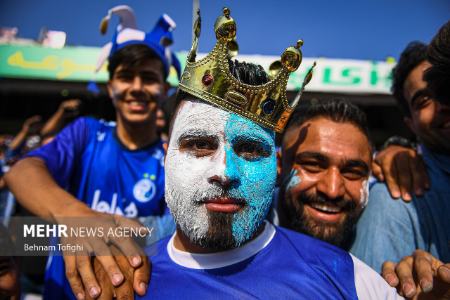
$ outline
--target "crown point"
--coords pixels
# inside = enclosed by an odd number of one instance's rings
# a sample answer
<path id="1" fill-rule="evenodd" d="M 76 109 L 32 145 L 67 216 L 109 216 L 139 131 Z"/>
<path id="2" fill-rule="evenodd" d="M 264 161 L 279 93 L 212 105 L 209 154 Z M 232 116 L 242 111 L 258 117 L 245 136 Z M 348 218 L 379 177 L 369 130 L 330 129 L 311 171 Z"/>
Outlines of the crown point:
<path id="1" fill-rule="evenodd" d="M 297 42 L 296 47 L 294 47 L 298 49 L 302 46 L 303 46 L 304 43 L 302 39 L 299 39 Z"/>
<path id="2" fill-rule="evenodd" d="M 223 8 L 223 13 L 225 17 L 229 18 L 230 16 L 230 9 L 226 7 Z"/>

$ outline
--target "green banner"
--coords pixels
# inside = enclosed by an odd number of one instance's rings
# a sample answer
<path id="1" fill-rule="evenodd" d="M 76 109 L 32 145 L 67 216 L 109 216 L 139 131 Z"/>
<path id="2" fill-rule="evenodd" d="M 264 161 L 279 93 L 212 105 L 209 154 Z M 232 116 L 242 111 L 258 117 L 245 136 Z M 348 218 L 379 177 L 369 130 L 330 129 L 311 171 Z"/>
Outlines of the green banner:
<path id="1" fill-rule="evenodd" d="M 94 71 L 101 48 L 89 47 L 74 47 L 68 46 L 61 49 L 48 48 L 37 45 L 26 46 L 25 45 L 0 45 L 0 77 L 13 78 L 59 80 L 57 81 L 78 81 L 85 82 L 93 80 L 97 82 L 106 82 L 108 78 L 106 64 L 96 75 Z M 313 78 L 305 90 L 309 91 L 326 92 L 391 94 L 389 89 L 392 83 L 390 75 L 394 62 L 317 58 L 304 58 L 302 64 L 298 70 L 291 75 L 287 86 L 287 90 L 296 91 L 302 86 L 304 76 L 313 63 L 317 60 L 317 66 L 314 72 Z M 238 60 L 257 63 L 267 68 L 273 61 L 280 58 L 275 56 L 251 55 L 239 55 Z M 176 72 L 172 67 L 168 82 L 173 86 L 177 86 L 178 82 Z M 176 53 L 184 69 L 187 52 Z M 205 55 L 199 54 L 198 59 Z"/>
<path id="2" fill-rule="evenodd" d="M 106 82 L 108 77 L 105 69 L 101 70 L 98 74 L 94 73 L 96 63 L 100 50 L 99 48 L 87 47 L 67 47 L 60 49 L 56 49 L 38 46 L 0 45 L 0 76 L 12 78 L 29 78 L 54 80 L 77 81 L 88 81 L 94 79 L 100 82 Z"/>
<path id="3" fill-rule="evenodd" d="M 0 77 L 31 79 L 40 79 L 70 81 L 87 81 L 94 80 L 97 82 L 107 82 L 108 76 L 105 64 L 96 75 L 94 71 L 100 51 L 100 48 L 90 47 L 72 47 L 68 46 L 61 49 L 55 49 L 46 47 L 30 45 L 31 46 L 13 45 L 0 45 Z M 172 85 L 177 85 L 177 79 L 175 70 L 171 70 L 169 81 Z M 183 65 L 186 54 L 181 54 L 177 56 L 180 56 Z"/>

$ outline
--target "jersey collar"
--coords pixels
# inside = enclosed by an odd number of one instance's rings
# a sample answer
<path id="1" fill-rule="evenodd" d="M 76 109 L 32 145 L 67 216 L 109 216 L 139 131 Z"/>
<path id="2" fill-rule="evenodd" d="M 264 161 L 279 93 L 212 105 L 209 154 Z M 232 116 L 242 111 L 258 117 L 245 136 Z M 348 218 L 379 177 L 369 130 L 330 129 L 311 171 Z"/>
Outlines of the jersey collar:
<path id="1" fill-rule="evenodd" d="M 225 251 L 212 253 L 203 254 L 191 253 L 179 250 L 174 247 L 173 241 L 176 233 L 172 236 L 167 245 L 168 254 L 173 262 L 181 266 L 192 269 L 212 269 L 221 268 L 235 264 L 247 259 L 253 256 L 265 248 L 272 240 L 276 231 L 274 226 L 265 220 L 264 231 L 253 240 L 241 247 Z"/>

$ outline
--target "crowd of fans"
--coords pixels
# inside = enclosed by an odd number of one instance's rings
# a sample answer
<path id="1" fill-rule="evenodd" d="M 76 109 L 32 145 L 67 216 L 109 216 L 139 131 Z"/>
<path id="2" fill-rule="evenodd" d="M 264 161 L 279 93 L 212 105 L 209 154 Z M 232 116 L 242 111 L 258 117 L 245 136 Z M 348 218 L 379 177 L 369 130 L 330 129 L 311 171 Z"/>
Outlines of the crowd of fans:
<path id="1" fill-rule="evenodd" d="M 415 142 L 396 137 L 389 139 L 381 149 L 374 149 L 364 112 L 346 100 L 302 101 L 292 114 L 276 151 L 274 133 L 242 117 L 206 103 L 204 99 L 181 86 L 176 97 L 167 98 L 169 68 L 177 64 L 168 51 L 174 22 L 166 15 L 159 20 L 155 29 L 139 40 L 130 28 L 117 32 L 108 62 L 108 92 L 116 111 L 116 122 L 108 122 L 80 115 L 80 99 L 65 100 L 45 123 L 39 115 L 28 118 L 15 136 L 0 135 L 0 211 L 2 215 L 2 239 L 9 239 L 4 230 L 17 206 L 49 222 L 68 224 L 70 218 L 79 217 L 77 227 L 88 220 L 106 229 L 128 226 L 154 228 L 155 232 L 147 240 L 147 246 L 161 239 L 168 255 L 162 250 L 144 252 L 130 239 L 79 238 L 63 242 L 83 245 L 88 253 L 81 255 L 53 252 L 47 265 L 44 284 L 36 288 L 47 299 L 84 299 L 102 297 L 174 297 L 179 296 L 200 297 L 217 293 L 219 298 L 298 297 L 309 295 L 314 299 L 331 298 L 393 299 L 400 295 L 406 298 L 448 299 L 450 294 L 450 22 L 444 25 L 429 44 L 411 42 L 403 51 L 394 70 L 392 91 L 408 127 L 416 138 Z M 2 257 L 0 261 L 0 292 L 7 296 L 19 297 L 20 258 Z M 259 67 L 230 60 L 230 73 L 244 83 L 253 86 L 265 84 L 270 79 Z M 203 197 L 210 197 L 201 205 L 218 214 L 211 217 L 194 204 Z M 263 273 L 270 289 L 254 282 Z M 169 265 L 170 260 L 176 262 L 182 269 Z M 199 274 L 198 269 L 213 270 Z M 296 261 L 305 268 L 299 271 Z M 240 218 L 231 219 L 235 212 Z M 115 12 L 123 13 L 123 6 Z"/>

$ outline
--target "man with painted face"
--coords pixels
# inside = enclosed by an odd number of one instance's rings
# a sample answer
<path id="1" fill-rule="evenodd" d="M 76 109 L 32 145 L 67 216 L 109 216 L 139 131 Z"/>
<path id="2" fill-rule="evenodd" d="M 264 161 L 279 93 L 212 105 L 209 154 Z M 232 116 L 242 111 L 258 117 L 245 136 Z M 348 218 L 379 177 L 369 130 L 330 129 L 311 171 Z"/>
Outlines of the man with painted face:
<path id="1" fill-rule="evenodd" d="M 218 41 L 213 51 L 199 61 L 194 61 L 198 34 L 179 85 L 178 104 L 171 126 L 165 162 L 166 172 L 166 200 L 177 225 L 176 233 L 169 239 L 162 240 L 153 248 L 146 250 L 152 262 L 152 279 L 146 297 L 154 299 L 189 298 L 262 298 L 373 299 L 396 299 L 396 293 L 376 273 L 354 257 L 334 246 L 301 234 L 274 226 L 268 222 L 264 221 L 270 207 L 276 179 L 275 131 L 282 131 L 291 111 L 285 104 L 285 89 L 289 73 L 297 69 L 300 63 L 300 43 L 285 50 L 289 55 L 282 55 L 282 68 L 270 82 L 261 67 L 229 60 L 227 43 L 235 36 L 235 26 L 228 9 L 224 9 L 224 15 L 216 21 L 215 30 Z"/>
<path id="2" fill-rule="evenodd" d="M 102 24 L 105 25 L 114 13 L 122 19 L 112 41 L 103 48 L 99 66 L 108 58 L 109 79 L 107 89 L 116 110 L 116 122 L 107 122 L 86 117 L 78 119 L 66 128 L 49 144 L 31 153 L 11 170 L 6 179 L 11 190 L 23 206 L 36 215 L 55 223 L 81 226 L 102 227 L 105 233 L 120 227 L 140 226 L 119 216 L 132 218 L 154 216 L 154 222 L 148 226 L 154 227 L 153 236 L 163 236 L 166 228 L 171 234 L 174 230 L 163 226 L 173 224 L 172 218 L 166 212 L 164 193 L 163 142 L 158 138 L 156 125 L 157 101 L 164 97 L 168 86 L 166 82 L 171 65 L 179 66 L 175 57 L 167 47 L 172 41 L 172 34 L 175 24 L 166 14 L 161 17 L 153 30 L 147 33 L 136 29 L 133 11 L 126 5 L 112 8 Z M 95 298 L 100 295 L 101 289 L 92 270 L 90 253 L 96 254 L 113 285 L 120 285 L 124 277 L 108 247 L 112 244 L 118 247 L 128 259 L 128 268 L 137 268 L 147 262 L 131 238 L 114 238 L 106 239 L 99 234 L 94 237 L 73 239 L 70 244 L 81 246 L 85 252 L 71 255 L 56 253 L 50 257 L 46 274 L 45 299 L 85 299 L 88 295 Z M 134 288 L 137 293 L 144 294 L 148 283 L 148 268 L 135 274 Z"/>

